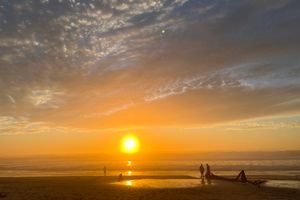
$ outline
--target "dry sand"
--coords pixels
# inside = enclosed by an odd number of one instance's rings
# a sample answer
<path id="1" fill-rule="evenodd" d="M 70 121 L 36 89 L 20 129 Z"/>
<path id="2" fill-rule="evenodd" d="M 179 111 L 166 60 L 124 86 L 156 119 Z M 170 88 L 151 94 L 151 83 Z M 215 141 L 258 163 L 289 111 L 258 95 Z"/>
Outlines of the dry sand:
<path id="1" fill-rule="evenodd" d="M 239 199 L 248 200 L 273 199 L 277 200 L 282 199 L 300 199 L 300 190 L 281 188 L 256 187 L 248 184 L 224 182 L 219 181 L 212 185 L 205 185 L 193 188 L 176 188 L 171 189 L 139 188 L 130 187 L 114 184 L 110 184 L 117 181 L 117 177 L 33 177 L 29 178 L 0 178 L 0 193 L 7 197 L 0 197 L 1 200 L 17 200 L 21 199 L 32 200 L 53 200 L 66 199 L 83 200 L 88 199 L 92 200 L 101 199 L 106 200 L 115 199 L 146 200 L 144 199 L 171 200 L 182 200 L 186 199 L 197 200 Z M 187 178 L 185 177 L 138 177 L 141 178 Z"/>

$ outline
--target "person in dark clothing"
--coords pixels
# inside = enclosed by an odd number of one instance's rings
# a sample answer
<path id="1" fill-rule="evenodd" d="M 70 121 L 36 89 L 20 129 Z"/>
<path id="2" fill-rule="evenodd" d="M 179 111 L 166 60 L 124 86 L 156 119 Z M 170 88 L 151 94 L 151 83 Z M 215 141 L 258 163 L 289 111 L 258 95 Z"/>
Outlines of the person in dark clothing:
<path id="1" fill-rule="evenodd" d="M 205 177 L 204 176 L 204 168 L 202 164 L 201 164 L 199 168 L 200 174 L 201 174 L 201 178 Z"/>
<path id="2" fill-rule="evenodd" d="M 206 169 L 205 178 L 208 179 L 212 176 L 212 174 L 210 170 L 210 167 L 207 163 L 206 165 Z"/>
<path id="3" fill-rule="evenodd" d="M 118 177 L 119 182 L 122 181 L 123 177 L 122 173 L 120 173 Z"/>
<path id="4" fill-rule="evenodd" d="M 107 169 L 106 166 L 104 166 L 103 171 L 104 176 L 106 176 Z"/>
<path id="5" fill-rule="evenodd" d="M 241 182 L 246 183 L 248 182 L 247 178 L 245 174 L 244 170 L 241 170 L 241 171 L 236 178 L 236 180 L 239 180 L 240 178 Z"/>

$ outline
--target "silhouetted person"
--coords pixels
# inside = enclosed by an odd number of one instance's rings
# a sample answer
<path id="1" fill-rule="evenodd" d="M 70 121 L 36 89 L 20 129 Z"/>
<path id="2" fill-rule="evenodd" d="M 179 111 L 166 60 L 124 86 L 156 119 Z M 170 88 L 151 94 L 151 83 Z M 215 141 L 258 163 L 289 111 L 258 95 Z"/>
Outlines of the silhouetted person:
<path id="1" fill-rule="evenodd" d="M 240 178 L 241 182 L 245 183 L 249 182 L 248 181 L 245 174 L 244 170 L 242 170 L 238 175 L 236 178 L 236 180 L 239 180 Z"/>
<path id="2" fill-rule="evenodd" d="M 208 179 L 210 178 L 212 174 L 210 170 L 210 166 L 207 164 L 206 165 L 206 169 L 205 178 Z"/>
<path id="3" fill-rule="evenodd" d="M 103 171 L 104 176 L 106 176 L 107 169 L 106 166 L 104 166 Z"/>
<path id="4" fill-rule="evenodd" d="M 123 177 L 122 173 L 120 173 L 118 177 L 119 183 L 121 181 Z"/>
<path id="5" fill-rule="evenodd" d="M 204 176 L 204 168 L 202 164 L 201 164 L 199 168 L 200 174 L 201 174 L 201 178 L 205 177 Z"/>

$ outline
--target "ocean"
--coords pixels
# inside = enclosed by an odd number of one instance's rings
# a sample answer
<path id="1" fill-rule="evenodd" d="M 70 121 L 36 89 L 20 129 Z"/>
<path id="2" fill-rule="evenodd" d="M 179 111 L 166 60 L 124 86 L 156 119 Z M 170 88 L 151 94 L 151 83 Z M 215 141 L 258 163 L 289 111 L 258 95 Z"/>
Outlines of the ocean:
<path id="1" fill-rule="evenodd" d="M 220 153 L 166 154 L 157 156 L 153 155 L 149 156 L 132 157 L 128 156 L 119 159 L 114 157 L 99 155 L 58 155 L 44 156 L 0 157 L 0 177 L 23 177 L 56 176 L 104 176 L 103 168 L 106 167 L 108 176 L 118 176 L 121 172 L 124 176 L 161 175 L 189 175 L 195 177 L 200 177 L 199 168 L 200 164 L 206 165 L 207 162 L 211 167 L 212 172 L 218 175 L 237 175 L 240 170 L 245 170 L 247 175 L 270 176 L 300 176 L 300 156 L 299 152 L 273 152 L 269 153 L 256 152 L 252 153 Z"/>

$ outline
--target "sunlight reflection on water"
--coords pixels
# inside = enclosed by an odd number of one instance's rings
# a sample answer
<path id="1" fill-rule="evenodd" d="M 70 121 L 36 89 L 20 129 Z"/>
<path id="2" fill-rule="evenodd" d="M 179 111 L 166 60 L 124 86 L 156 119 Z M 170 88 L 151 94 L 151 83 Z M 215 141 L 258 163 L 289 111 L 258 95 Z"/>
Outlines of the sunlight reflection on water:
<path id="1" fill-rule="evenodd" d="M 287 188 L 300 189 L 300 181 L 292 180 L 268 180 L 265 184 L 264 182 L 264 186 L 269 187 L 274 187 Z"/>
<path id="2" fill-rule="evenodd" d="M 205 185 L 210 185 L 213 183 L 209 183 L 205 181 L 204 182 L 200 182 L 202 181 L 198 179 L 140 179 L 136 180 L 129 180 L 113 183 L 116 184 L 126 186 L 134 187 L 151 188 L 184 188 L 199 187 Z"/>
<path id="3" fill-rule="evenodd" d="M 132 186 L 132 180 L 129 180 L 124 183 L 128 186 Z"/>

